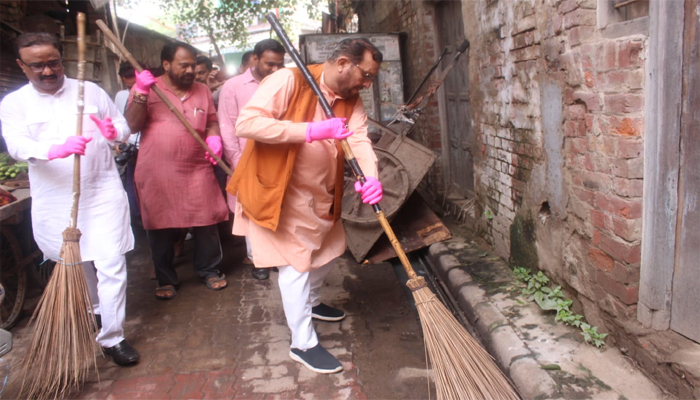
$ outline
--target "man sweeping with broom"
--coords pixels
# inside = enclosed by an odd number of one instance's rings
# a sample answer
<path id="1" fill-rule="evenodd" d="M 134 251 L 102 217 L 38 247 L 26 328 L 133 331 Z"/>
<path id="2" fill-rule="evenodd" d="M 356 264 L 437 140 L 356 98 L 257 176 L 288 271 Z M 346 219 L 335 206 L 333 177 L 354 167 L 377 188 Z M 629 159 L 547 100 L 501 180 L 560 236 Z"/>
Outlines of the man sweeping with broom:
<path id="1" fill-rule="evenodd" d="M 73 154 L 83 155 L 78 226 L 81 233 L 80 250 L 96 317 L 100 331 L 96 340 L 119 366 L 138 362 L 139 354 L 124 338 L 123 324 L 125 319 L 126 285 L 127 278 L 125 253 L 133 248 L 134 241 L 130 226 L 127 198 L 111 155 L 109 144 L 117 140 L 125 141 L 130 133 L 126 121 L 104 91 L 91 82 L 85 82 L 84 113 L 90 115 L 83 118 L 83 136 L 76 136 L 76 128 L 78 81 L 66 78 L 62 59 L 63 45 L 55 36 L 45 33 L 25 33 L 15 40 L 16 61 L 31 82 L 5 97 L 0 106 L 3 133 L 9 152 L 14 159 L 28 161 L 31 186 L 33 231 L 35 240 L 46 258 L 58 260 L 62 244 L 61 232 L 69 225 L 73 192 Z"/>
<path id="2" fill-rule="evenodd" d="M 341 41 L 327 62 L 308 67 L 339 118 L 326 119 L 315 95 L 297 68 L 283 69 L 267 77 L 241 112 L 236 127 L 236 135 L 249 139 L 227 189 L 233 195 L 237 195 L 233 234 L 249 237 L 256 267 L 278 267 L 280 288 L 286 319 L 291 331 L 290 357 L 316 373 L 334 373 L 343 370 L 338 360 L 319 344 L 311 319 L 332 322 L 343 320 L 345 312 L 320 303 L 318 292 L 335 259 L 344 253 L 346 246 L 344 231 L 339 220 L 344 181 L 343 153 L 336 141 L 346 137 L 368 180 L 362 187 L 356 186 L 364 202 L 374 204 L 382 198 L 382 186 L 377 179 L 377 161 L 367 134 L 366 115 L 359 91 L 370 86 L 379 69 L 383 54 L 366 39 L 348 39 Z"/>

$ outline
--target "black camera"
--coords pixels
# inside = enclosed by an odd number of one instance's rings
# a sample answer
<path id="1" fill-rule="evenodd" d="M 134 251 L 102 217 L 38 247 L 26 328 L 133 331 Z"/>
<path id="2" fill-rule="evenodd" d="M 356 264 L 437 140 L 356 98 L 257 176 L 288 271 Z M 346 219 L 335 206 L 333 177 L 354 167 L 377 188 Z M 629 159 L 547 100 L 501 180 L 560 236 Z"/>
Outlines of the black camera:
<path id="1" fill-rule="evenodd" d="M 119 153 L 115 157 L 115 162 L 121 166 L 126 165 L 131 158 L 137 156 L 138 150 L 136 146 L 132 144 L 126 143 L 120 143 L 118 146 Z"/>

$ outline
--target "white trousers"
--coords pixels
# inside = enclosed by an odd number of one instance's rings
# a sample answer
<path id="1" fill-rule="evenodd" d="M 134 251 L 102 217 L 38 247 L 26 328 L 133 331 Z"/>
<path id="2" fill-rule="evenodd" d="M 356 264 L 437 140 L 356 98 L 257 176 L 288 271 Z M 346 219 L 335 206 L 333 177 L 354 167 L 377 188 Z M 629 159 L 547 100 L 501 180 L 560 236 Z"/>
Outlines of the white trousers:
<path id="1" fill-rule="evenodd" d="M 127 278 L 126 260 L 124 255 L 105 259 L 84 262 L 83 265 L 93 306 L 94 313 L 101 315 L 102 328 L 97 337 L 97 342 L 103 347 L 111 347 L 124 340 L 124 330 Z"/>
<path id="2" fill-rule="evenodd" d="M 300 273 L 290 265 L 278 267 L 279 271 L 278 281 L 287 323 L 291 331 L 291 347 L 296 349 L 305 350 L 315 347 L 318 343 L 318 339 L 312 323 L 312 307 L 320 304 L 319 291 L 327 275 L 335 263 L 335 260 L 319 268 L 308 272 Z"/>
<path id="3" fill-rule="evenodd" d="M 253 260 L 252 251 L 251 245 L 248 236 L 245 236 L 246 250 L 246 252 L 248 259 L 252 261 Z"/>

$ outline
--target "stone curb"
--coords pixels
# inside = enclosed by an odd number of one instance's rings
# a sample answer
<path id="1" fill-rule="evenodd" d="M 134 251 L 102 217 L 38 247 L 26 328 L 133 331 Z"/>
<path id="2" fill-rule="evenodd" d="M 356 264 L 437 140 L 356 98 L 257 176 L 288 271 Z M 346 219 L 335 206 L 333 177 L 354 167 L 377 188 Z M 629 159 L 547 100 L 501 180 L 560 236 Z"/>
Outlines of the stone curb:
<path id="1" fill-rule="evenodd" d="M 482 343 L 504 371 L 509 374 L 511 379 L 524 399 L 558 397 L 556 383 L 534 358 L 534 355 L 518 336 L 500 310 L 491 303 L 486 293 L 476 284 L 468 273 L 459 268 L 462 264 L 443 243 L 435 243 L 429 247 L 429 254 L 433 265 L 440 279 L 444 281 L 470 323 L 476 330 Z"/>

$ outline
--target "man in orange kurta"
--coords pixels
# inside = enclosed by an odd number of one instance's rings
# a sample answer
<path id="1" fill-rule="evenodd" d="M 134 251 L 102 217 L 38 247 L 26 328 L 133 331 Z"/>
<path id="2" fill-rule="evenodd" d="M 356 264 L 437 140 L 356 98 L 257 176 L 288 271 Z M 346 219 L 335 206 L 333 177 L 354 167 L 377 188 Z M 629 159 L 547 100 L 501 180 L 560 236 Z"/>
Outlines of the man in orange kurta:
<path id="1" fill-rule="evenodd" d="M 241 113 L 236 126 L 237 135 L 249 139 L 227 190 L 237 196 L 233 234 L 249 236 L 256 268 L 278 267 L 280 288 L 286 318 L 292 335 L 290 357 L 318 373 L 337 373 L 343 369 L 338 360 L 320 345 L 312 324 L 312 318 L 327 321 L 341 321 L 346 313 L 319 302 L 318 292 L 335 259 L 344 253 L 346 247 L 344 230 L 339 220 L 343 183 L 343 154 L 336 140 L 346 138 L 368 182 L 356 187 L 365 201 L 374 204 L 381 199 L 382 188 L 377 179 L 377 161 L 367 134 L 366 115 L 359 91 L 370 86 L 380 67 L 383 55 L 366 39 L 347 39 L 342 41 L 324 64 L 309 66 L 311 73 L 338 118 L 326 119 L 317 99 L 297 68 L 282 69 L 266 78 Z"/>

